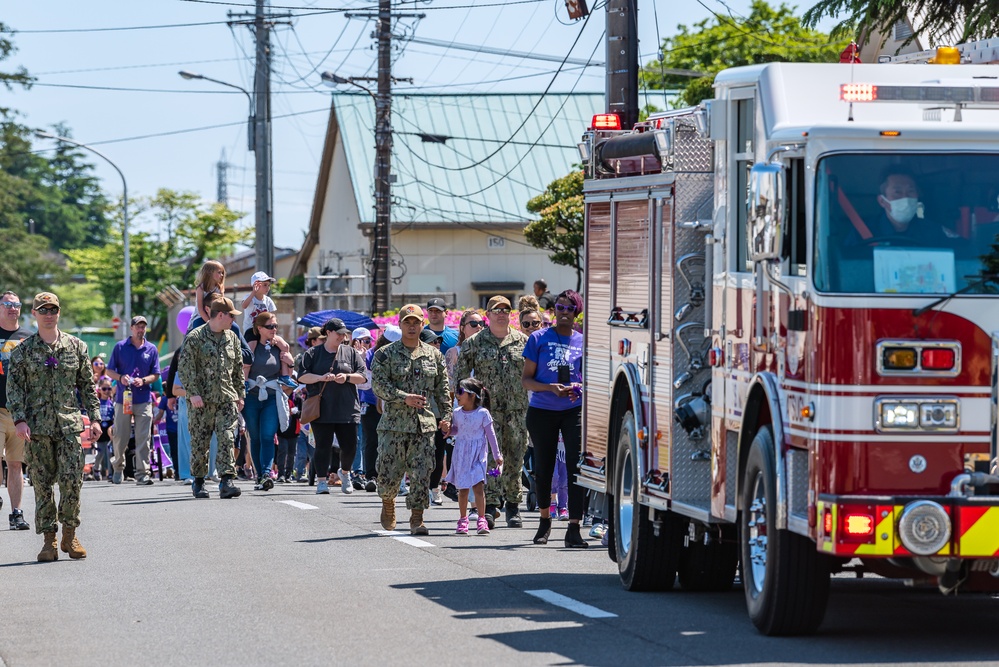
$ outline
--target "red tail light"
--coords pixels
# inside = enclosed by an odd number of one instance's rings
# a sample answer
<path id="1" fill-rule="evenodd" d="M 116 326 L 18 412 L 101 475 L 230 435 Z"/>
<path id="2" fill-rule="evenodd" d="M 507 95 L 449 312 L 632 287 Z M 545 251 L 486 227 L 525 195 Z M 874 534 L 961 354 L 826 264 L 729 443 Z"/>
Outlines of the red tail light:
<path id="1" fill-rule="evenodd" d="M 853 537 L 868 536 L 873 535 L 874 531 L 874 517 L 870 515 L 858 514 L 846 514 L 843 519 L 843 523 L 846 534 Z"/>
<path id="2" fill-rule="evenodd" d="M 620 117 L 616 114 L 598 114 L 593 116 L 592 120 L 591 129 L 598 130 L 621 130 L 621 124 Z"/>
<path id="3" fill-rule="evenodd" d="M 955 350 L 946 348 L 928 348 L 922 350 L 921 359 L 921 365 L 924 370 L 951 370 L 954 368 L 956 359 Z"/>

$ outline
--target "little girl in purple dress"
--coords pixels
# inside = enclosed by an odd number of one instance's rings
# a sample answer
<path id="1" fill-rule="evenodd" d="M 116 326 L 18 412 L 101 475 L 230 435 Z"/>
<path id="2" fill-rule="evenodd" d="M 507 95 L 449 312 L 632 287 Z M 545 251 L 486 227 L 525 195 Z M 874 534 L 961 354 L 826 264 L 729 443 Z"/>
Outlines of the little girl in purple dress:
<path id="1" fill-rule="evenodd" d="M 457 488 L 460 517 L 457 524 L 456 534 L 468 535 L 467 503 L 470 489 L 474 492 L 475 505 L 478 511 L 477 532 L 480 536 L 490 533 L 485 516 L 485 500 L 484 487 L 487 474 L 493 474 L 493 470 L 487 472 L 487 448 L 491 450 L 498 469 L 503 464 L 493 426 L 493 420 L 488 410 L 489 403 L 488 392 L 480 381 L 469 378 L 459 381 L 456 390 L 456 399 L 461 409 L 454 412 L 450 433 L 454 438 L 454 449 L 450 467 L 445 480 Z"/>

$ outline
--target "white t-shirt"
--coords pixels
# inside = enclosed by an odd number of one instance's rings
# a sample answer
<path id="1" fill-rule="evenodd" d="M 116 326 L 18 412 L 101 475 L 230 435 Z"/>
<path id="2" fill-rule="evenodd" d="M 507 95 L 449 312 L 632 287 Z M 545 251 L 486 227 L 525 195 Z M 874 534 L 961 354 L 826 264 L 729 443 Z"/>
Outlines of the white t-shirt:
<path id="1" fill-rule="evenodd" d="M 259 314 L 265 312 L 276 312 L 276 305 L 269 296 L 265 296 L 263 300 L 259 300 L 255 297 L 253 297 L 249 306 L 244 309 L 244 317 L 242 330 L 245 332 L 250 330 L 253 324 L 254 318 Z"/>

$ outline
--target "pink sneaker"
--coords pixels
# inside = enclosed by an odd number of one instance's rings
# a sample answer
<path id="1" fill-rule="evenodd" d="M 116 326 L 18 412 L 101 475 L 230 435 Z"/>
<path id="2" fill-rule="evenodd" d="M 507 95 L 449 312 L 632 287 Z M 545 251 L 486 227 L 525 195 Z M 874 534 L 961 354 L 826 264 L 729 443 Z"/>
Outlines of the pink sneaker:
<path id="1" fill-rule="evenodd" d="M 478 535 L 488 535 L 490 532 L 487 520 L 483 517 L 480 517 L 477 522 L 477 531 Z"/>
<path id="2" fill-rule="evenodd" d="M 558 509 L 556 504 L 552 503 L 549 508 L 550 512 L 550 517 L 553 518 L 557 518 L 558 514 Z"/>
<path id="3" fill-rule="evenodd" d="M 558 516 L 559 520 L 565 521 L 569 520 L 569 514 L 567 508 L 563 508 L 558 511 Z"/>
<path id="4" fill-rule="evenodd" d="M 469 522 L 467 517 L 460 517 L 457 523 L 456 534 L 467 535 L 468 533 L 468 526 Z"/>

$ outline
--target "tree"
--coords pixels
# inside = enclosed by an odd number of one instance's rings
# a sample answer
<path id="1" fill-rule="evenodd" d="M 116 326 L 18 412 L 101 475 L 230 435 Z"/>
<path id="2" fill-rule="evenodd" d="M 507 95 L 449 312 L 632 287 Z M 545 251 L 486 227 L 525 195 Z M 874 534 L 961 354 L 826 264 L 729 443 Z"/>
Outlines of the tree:
<path id="1" fill-rule="evenodd" d="M 662 57 L 645 65 L 639 73 L 644 85 L 650 88 L 684 89 L 679 101 L 682 106 L 693 106 L 713 96 L 712 87 L 715 74 L 726 68 L 770 62 L 838 62 L 839 54 L 851 40 L 847 39 L 832 40 L 826 33 L 804 27 L 791 8 L 782 3 L 775 9 L 764 0 L 753 0 L 748 17 L 717 14 L 692 26 L 679 25 L 676 35 L 663 39 Z M 689 70 L 704 72 L 705 76 L 694 79 L 668 73 L 667 69 Z"/>
<path id="2" fill-rule="evenodd" d="M 29 299 L 39 292 L 50 289 L 52 285 L 65 279 L 64 260 L 56 253 L 50 251 L 48 240 L 42 236 L 29 234 L 24 229 L 14 228 L 2 231 L 2 241 L 0 247 L 0 291 L 9 289 L 15 291 L 24 300 Z"/>
<path id="3" fill-rule="evenodd" d="M 26 88 L 30 87 L 33 80 L 28 74 L 26 70 L 22 67 L 15 72 L 0 72 L 0 84 L 10 92 L 16 84 Z M 3 36 L 13 34 L 13 32 L 7 25 L 0 23 L 0 61 L 7 59 L 17 50 L 10 38 Z M 0 107 L 0 117 L 7 116 L 9 112 L 8 108 Z"/>
<path id="4" fill-rule="evenodd" d="M 814 26 L 824 17 L 837 17 L 846 13 L 845 18 L 833 28 L 832 34 L 836 36 L 856 36 L 865 31 L 875 31 L 882 34 L 889 34 L 892 27 L 899 21 L 907 21 L 912 24 L 913 34 L 906 43 L 919 36 L 925 36 L 934 41 L 944 36 L 960 35 L 958 43 L 990 37 L 999 33 L 999 4 L 993 0 L 820 0 L 803 15 L 805 25 Z"/>
<path id="5" fill-rule="evenodd" d="M 531 199 L 527 204 L 527 210 L 540 216 L 538 220 L 530 222 L 524 229 L 525 238 L 534 247 L 550 251 L 549 258 L 553 263 L 574 268 L 577 276 L 576 291 L 581 290 L 583 269 L 582 252 L 584 237 L 583 171 L 575 171 L 550 183 L 543 193 Z"/>

